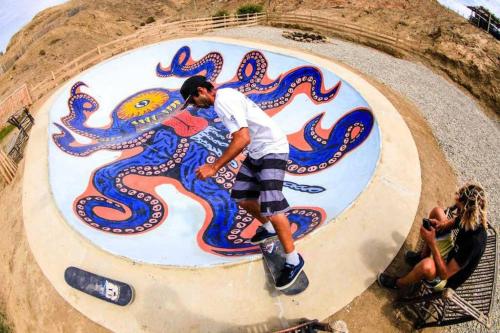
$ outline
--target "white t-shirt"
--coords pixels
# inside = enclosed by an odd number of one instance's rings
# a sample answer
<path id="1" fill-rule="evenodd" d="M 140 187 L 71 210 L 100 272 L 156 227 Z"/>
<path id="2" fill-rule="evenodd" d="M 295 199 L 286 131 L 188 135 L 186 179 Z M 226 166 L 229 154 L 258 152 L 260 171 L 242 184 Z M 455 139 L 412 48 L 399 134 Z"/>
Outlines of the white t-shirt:
<path id="1" fill-rule="evenodd" d="M 249 152 L 250 157 L 257 159 L 271 153 L 289 153 L 289 145 L 286 135 L 262 109 L 240 92 L 231 88 L 217 89 L 214 105 L 215 111 L 231 134 L 244 127 L 249 129 L 251 142 L 247 148 Z"/>

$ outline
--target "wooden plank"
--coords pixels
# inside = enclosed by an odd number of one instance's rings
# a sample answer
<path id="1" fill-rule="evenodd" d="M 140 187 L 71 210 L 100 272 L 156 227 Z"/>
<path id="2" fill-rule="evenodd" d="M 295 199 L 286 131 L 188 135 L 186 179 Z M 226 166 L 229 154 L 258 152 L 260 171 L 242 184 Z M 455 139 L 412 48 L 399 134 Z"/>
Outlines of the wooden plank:
<path id="1" fill-rule="evenodd" d="M 9 156 L 7 156 L 3 150 L 0 150 L 0 161 L 2 165 L 3 169 L 5 173 L 11 180 L 15 177 L 15 172 L 16 174 L 17 167 L 13 161 L 11 160 Z"/>

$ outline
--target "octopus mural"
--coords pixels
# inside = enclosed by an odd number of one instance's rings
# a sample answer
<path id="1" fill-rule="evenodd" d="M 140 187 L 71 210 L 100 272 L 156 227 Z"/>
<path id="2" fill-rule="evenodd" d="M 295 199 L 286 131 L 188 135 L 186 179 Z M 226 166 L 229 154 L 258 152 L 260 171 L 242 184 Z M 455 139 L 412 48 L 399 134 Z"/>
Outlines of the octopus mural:
<path id="1" fill-rule="evenodd" d="M 248 242 L 257 224 L 249 214 L 230 199 L 230 191 L 239 167 L 244 158 L 243 154 L 221 169 L 215 177 L 202 181 L 195 178 L 195 170 L 204 163 L 214 161 L 228 146 L 230 135 L 212 108 L 208 109 L 191 108 L 180 110 L 183 100 L 177 89 L 153 88 L 140 91 L 123 100 L 112 110 L 110 124 L 103 128 L 87 126 L 88 118 L 99 109 L 99 102 L 87 92 L 93 88 L 80 81 L 71 86 L 67 103 L 69 112 L 55 124 L 60 132 L 52 134 L 53 143 L 66 154 L 83 158 L 102 150 L 122 152 L 119 158 L 94 170 L 84 193 L 74 199 L 73 211 L 80 221 L 92 228 L 114 235 L 136 235 L 148 233 L 163 223 L 168 223 L 169 202 L 157 194 L 154 189 L 157 184 L 173 184 L 177 190 L 199 202 L 204 207 L 205 219 L 197 237 L 198 246 L 208 253 L 224 256 L 240 256 L 259 252 L 258 248 Z M 252 50 L 243 56 L 233 78 L 225 82 L 217 82 L 224 65 L 224 59 L 221 53 L 211 52 L 198 59 L 192 59 L 190 46 L 183 46 L 176 52 L 169 65 L 158 64 L 155 70 L 157 76 L 168 80 L 172 77 L 185 78 L 194 75 L 204 75 L 219 88 L 233 88 L 239 90 L 272 116 L 279 114 L 299 95 L 304 95 L 317 106 L 334 100 L 342 86 L 341 80 L 326 88 L 321 70 L 313 66 L 298 66 L 275 77 L 268 77 L 268 62 L 262 51 Z M 361 146 L 371 132 L 374 125 L 374 116 L 368 107 L 358 107 L 346 113 L 328 130 L 320 127 L 324 114 L 312 115 L 299 132 L 289 135 L 290 151 L 287 172 L 295 176 L 316 174 L 332 168 L 350 152 Z M 324 223 L 326 216 L 322 207 L 298 206 L 287 212 L 295 239 L 303 237 Z M 311 194 L 322 193 L 325 189 L 319 184 L 301 184 L 286 180 L 285 185 L 288 189 Z M 88 138 L 84 145 L 74 134 Z"/>

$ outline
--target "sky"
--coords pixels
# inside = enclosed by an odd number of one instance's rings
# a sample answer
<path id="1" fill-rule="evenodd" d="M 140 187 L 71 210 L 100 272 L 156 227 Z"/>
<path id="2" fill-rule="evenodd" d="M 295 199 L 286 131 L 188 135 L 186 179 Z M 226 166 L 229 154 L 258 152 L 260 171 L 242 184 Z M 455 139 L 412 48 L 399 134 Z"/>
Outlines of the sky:
<path id="1" fill-rule="evenodd" d="M 66 2 L 68 0 L 0 0 L 0 51 L 5 51 L 11 37 L 24 26 L 29 23 L 36 14 L 44 9 Z"/>
<path id="2" fill-rule="evenodd" d="M 500 17 L 500 0 L 438 0 L 443 6 L 447 7 L 461 15 L 468 18 L 470 14 L 470 10 L 466 6 L 482 6 L 486 8 L 492 12 L 495 16 Z"/>
<path id="3" fill-rule="evenodd" d="M 66 2 L 68 0 L 0 0 L 0 51 L 4 51 L 11 37 L 25 25 L 29 23 L 36 14 L 46 8 Z M 469 16 L 470 10 L 465 6 L 476 6 L 481 5 L 489 9 L 498 17 L 500 17 L 500 0 L 437 0 L 443 5 L 455 11 L 465 17 Z"/>

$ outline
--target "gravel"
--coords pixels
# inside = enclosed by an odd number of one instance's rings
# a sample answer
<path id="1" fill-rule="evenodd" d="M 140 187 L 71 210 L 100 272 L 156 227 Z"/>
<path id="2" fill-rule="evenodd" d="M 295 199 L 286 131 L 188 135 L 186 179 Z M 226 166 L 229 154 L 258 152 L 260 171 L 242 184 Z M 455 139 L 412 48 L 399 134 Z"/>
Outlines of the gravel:
<path id="1" fill-rule="evenodd" d="M 498 231 L 498 219 L 500 204 L 499 186 L 500 182 L 500 148 L 499 127 L 483 113 L 475 101 L 456 86 L 423 65 L 396 58 L 371 48 L 336 39 L 330 39 L 324 44 L 301 43 L 286 39 L 281 36 L 283 29 L 258 26 L 247 28 L 235 28 L 208 33 L 208 35 L 259 40 L 273 45 L 291 47 L 305 50 L 340 61 L 378 80 L 411 100 L 418 108 L 429 124 L 446 157 L 458 176 L 459 182 L 474 181 L 481 183 L 487 192 L 489 200 L 489 219 Z M 500 306 L 495 306 L 493 316 L 493 325 L 490 331 L 474 322 L 451 326 L 447 329 L 452 332 L 497 332 L 500 326 Z M 496 304 L 498 305 L 500 290 L 497 283 Z"/>

